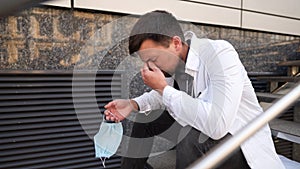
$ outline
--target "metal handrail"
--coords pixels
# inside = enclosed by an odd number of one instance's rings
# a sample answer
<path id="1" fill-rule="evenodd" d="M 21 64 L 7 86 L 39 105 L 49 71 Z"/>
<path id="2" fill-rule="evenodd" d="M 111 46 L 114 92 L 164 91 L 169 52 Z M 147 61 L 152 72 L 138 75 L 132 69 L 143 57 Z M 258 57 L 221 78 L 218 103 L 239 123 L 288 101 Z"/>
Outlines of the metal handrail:
<path id="1" fill-rule="evenodd" d="M 300 96 L 300 83 L 297 83 L 296 87 L 294 88 L 288 93 L 280 99 L 278 100 L 269 108 L 263 113 L 242 129 L 235 135 L 221 144 L 215 149 L 213 151 L 209 152 L 207 156 L 201 158 L 194 162 L 189 168 L 192 169 L 208 169 L 212 168 L 216 166 L 221 162 L 229 155 L 233 152 L 245 141 L 254 134 L 265 125 L 281 113 L 295 102 Z"/>

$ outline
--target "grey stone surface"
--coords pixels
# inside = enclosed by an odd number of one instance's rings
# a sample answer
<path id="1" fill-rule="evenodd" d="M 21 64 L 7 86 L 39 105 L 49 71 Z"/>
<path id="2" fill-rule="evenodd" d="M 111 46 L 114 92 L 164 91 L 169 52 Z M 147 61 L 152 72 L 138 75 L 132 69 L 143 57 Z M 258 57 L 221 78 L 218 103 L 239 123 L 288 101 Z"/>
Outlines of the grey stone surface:
<path id="1" fill-rule="evenodd" d="M 164 153 L 156 156 L 152 157 L 149 158 L 148 163 L 155 169 L 175 169 L 176 165 L 176 152 L 175 150 L 171 150 L 169 151 Z"/>
<path id="2" fill-rule="evenodd" d="M 172 150 L 172 149 L 175 145 L 167 140 L 161 137 L 155 137 L 154 142 L 154 144 L 152 148 L 152 156 L 148 159 L 148 163 L 155 169 L 174 169 L 176 164 L 176 150 Z"/>
<path id="3" fill-rule="evenodd" d="M 0 19 L 0 28 L 1 32 L 0 41 L 0 70 L 71 70 L 75 67 L 79 67 L 83 69 L 95 68 L 104 69 L 114 69 L 128 54 L 128 44 L 126 38 L 119 42 L 115 40 L 124 34 L 128 34 L 137 17 L 129 16 L 125 22 L 119 22 L 124 15 L 102 13 L 98 11 L 95 12 L 89 11 L 63 9 L 52 7 L 46 8 L 33 8 L 25 11 L 15 16 L 11 16 Z M 248 71 L 286 71 L 286 68 L 282 68 L 275 66 L 279 61 L 296 59 L 300 57 L 299 48 L 300 42 L 299 37 L 237 29 L 210 25 L 194 24 L 186 22 L 182 22 L 182 26 L 185 31 L 192 30 L 200 37 L 215 39 L 223 39 L 229 41 L 236 49 L 239 53 L 242 61 Z M 98 30 L 101 30 L 101 34 L 96 37 Z M 100 39 L 93 41 L 97 37 Z"/>

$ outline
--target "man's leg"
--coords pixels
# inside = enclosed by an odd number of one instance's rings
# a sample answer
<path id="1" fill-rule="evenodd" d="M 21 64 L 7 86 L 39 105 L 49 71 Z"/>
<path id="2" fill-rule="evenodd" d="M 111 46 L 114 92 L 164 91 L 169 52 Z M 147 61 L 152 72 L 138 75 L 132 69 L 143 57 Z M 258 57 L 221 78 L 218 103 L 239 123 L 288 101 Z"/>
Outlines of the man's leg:
<path id="1" fill-rule="evenodd" d="M 152 112 L 147 116 L 141 114 L 140 117 L 137 117 L 139 122 L 134 123 L 132 130 L 131 137 L 129 141 L 128 150 L 126 156 L 122 157 L 121 168 L 124 169 L 143 169 L 151 152 L 153 141 L 155 135 L 158 135 L 169 129 L 174 123 L 176 124 L 175 120 L 171 117 L 167 111 L 160 112 L 163 110 L 159 110 L 161 111 L 154 111 Z M 156 114 L 153 113 L 161 113 L 159 117 L 154 120 L 150 122 L 147 122 L 147 120 L 151 119 L 151 116 Z M 145 123 L 139 123 L 144 120 L 142 119 L 145 118 Z M 171 134 L 174 138 L 175 140 L 178 138 Z"/>
<path id="2" fill-rule="evenodd" d="M 209 151 L 213 147 L 218 144 L 225 139 L 225 137 L 230 137 L 230 134 L 227 135 L 223 138 L 219 140 L 214 140 L 210 138 L 204 139 L 200 139 L 199 141 L 200 134 L 201 132 L 193 128 L 192 128 L 188 134 L 182 140 L 177 146 L 176 149 L 176 169 L 182 169 L 186 168 Z M 217 169 L 250 169 L 244 156 L 241 150 L 241 148 L 234 153 L 225 161 L 222 164 L 221 163 Z"/>
<path id="3" fill-rule="evenodd" d="M 127 151 L 126 155 L 122 157 L 121 162 L 121 168 L 124 169 L 144 169 L 145 164 L 151 151 L 153 143 L 153 137 L 150 137 L 150 135 L 148 132 L 149 124 L 145 123 L 134 123 L 133 126 L 131 133 L 131 137 L 130 137 Z"/>

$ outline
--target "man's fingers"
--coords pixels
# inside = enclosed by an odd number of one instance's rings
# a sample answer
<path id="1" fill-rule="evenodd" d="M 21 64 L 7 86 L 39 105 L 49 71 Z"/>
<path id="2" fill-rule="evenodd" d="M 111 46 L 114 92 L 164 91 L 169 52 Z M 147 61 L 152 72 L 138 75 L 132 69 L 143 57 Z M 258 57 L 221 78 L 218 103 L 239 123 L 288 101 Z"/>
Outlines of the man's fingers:
<path id="1" fill-rule="evenodd" d="M 119 118 L 116 116 L 110 113 L 107 112 L 109 111 L 105 111 L 104 115 L 105 113 L 105 119 L 109 121 L 117 121 L 115 122 L 119 121 Z"/>
<path id="2" fill-rule="evenodd" d="M 109 110 L 105 110 L 104 113 L 106 116 L 109 116 L 117 118 L 117 115 L 113 113 Z"/>
<path id="3" fill-rule="evenodd" d="M 110 111 L 109 110 L 105 110 L 104 113 L 106 116 L 112 116 Z"/>
<path id="4" fill-rule="evenodd" d="M 149 61 L 148 63 L 147 61 L 149 69 L 152 69 L 153 71 L 160 70 L 158 68 L 153 62 Z"/>
<path id="5" fill-rule="evenodd" d="M 103 107 L 107 109 L 113 106 L 115 106 L 115 102 L 113 101 L 110 102 L 106 105 Z"/>
<path id="6" fill-rule="evenodd" d="M 149 68 L 147 63 L 144 63 L 143 69 L 141 70 L 145 71 L 149 71 Z"/>
<path id="7" fill-rule="evenodd" d="M 113 111 L 113 112 L 109 110 L 105 110 L 104 112 L 105 116 L 105 119 L 111 121 L 120 122 L 120 119 L 123 119 L 124 117 L 122 114 L 117 111 Z"/>
<path id="8" fill-rule="evenodd" d="M 111 116 L 107 116 L 106 119 L 106 120 L 111 121 L 117 121 L 117 118 Z"/>

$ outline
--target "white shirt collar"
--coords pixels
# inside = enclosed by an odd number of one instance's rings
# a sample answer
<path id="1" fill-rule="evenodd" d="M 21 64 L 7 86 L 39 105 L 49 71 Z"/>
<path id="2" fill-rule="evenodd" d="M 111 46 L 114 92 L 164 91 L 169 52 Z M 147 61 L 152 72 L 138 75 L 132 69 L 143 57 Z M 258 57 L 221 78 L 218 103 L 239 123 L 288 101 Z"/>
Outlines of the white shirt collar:
<path id="1" fill-rule="evenodd" d="M 193 32 L 189 31 L 187 32 L 186 32 L 184 36 L 185 36 L 185 40 L 191 40 L 190 47 L 189 51 L 187 55 L 187 59 L 185 67 L 185 72 L 190 75 L 193 76 L 196 74 L 194 73 L 198 71 L 198 69 L 200 60 L 199 57 L 197 50 L 198 47 L 195 46 L 195 42 L 198 38 L 197 37 Z"/>

